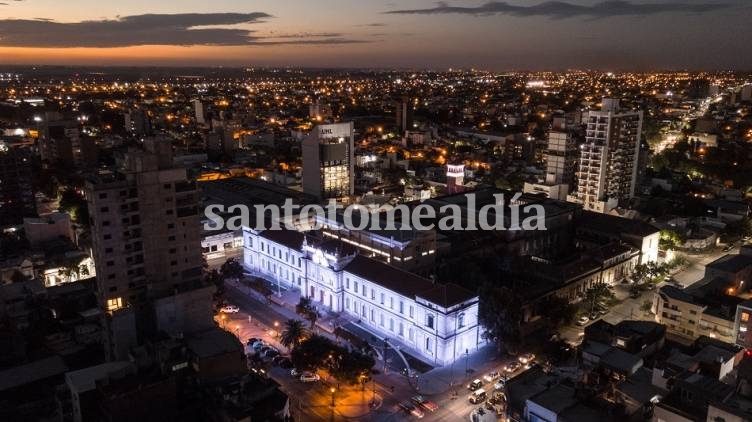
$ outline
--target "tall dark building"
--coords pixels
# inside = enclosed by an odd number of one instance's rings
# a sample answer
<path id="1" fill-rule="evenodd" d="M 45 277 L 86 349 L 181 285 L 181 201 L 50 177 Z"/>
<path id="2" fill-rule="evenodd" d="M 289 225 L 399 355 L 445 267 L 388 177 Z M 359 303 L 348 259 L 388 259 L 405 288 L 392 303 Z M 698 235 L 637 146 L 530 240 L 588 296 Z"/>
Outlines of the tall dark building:
<path id="1" fill-rule="evenodd" d="M 404 133 L 407 130 L 411 129 L 413 125 L 413 106 L 411 101 L 409 97 L 404 96 L 395 102 L 395 123 L 400 133 Z"/>
<path id="2" fill-rule="evenodd" d="M 48 114 L 40 128 L 39 147 L 43 164 L 47 167 L 59 167 L 67 169 L 77 169 L 81 170 L 94 168 L 97 164 L 97 147 L 94 139 L 81 133 L 80 122 L 68 119 L 54 120 Z"/>
<path id="3" fill-rule="evenodd" d="M 15 144 L 0 140 L 0 220 L 3 226 L 22 223 L 23 217 L 36 216 L 36 210 L 34 194 L 32 187 L 31 153 L 28 146 Z"/>
<path id="4" fill-rule="evenodd" d="M 154 307 L 155 301 L 196 286 L 201 282 L 203 261 L 200 246 L 199 194 L 195 183 L 187 178 L 186 169 L 173 166 L 170 140 L 147 138 L 144 142 L 144 151 L 132 150 L 125 154 L 117 169 L 99 173 L 90 177 L 86 184 L 86 193 L 90 215 L 93 252 L 97 270 L 97 292 L 100 305 L 107 313 L 108 329 L 105 335 L 108 345 L 108 356 L 122 358 L 135 342 L 136 332 L 140 340 L 155 332 Z"/>

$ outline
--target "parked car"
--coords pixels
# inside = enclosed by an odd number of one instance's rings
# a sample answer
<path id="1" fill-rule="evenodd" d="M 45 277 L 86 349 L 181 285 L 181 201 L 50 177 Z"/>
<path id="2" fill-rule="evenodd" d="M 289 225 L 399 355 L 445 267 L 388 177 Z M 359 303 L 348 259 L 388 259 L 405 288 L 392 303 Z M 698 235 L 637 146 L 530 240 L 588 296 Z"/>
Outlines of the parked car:
<path id="1" fill-rule="evenodd" d="M 527 353 L 523 354 L 518 357 L 518 361 L 522 364 L 526 364 L 530 363 L 535 360 L 535 355 L 532 353 Z"/>
<path id="2" fill-rule="evenodd" d="M 301 374 L 300 373 L 296 368 L 292 368 L 290 372 L 291 376 L 296 377 L 297 377 Z"/>
<path id="3" fill-rule="evenodd" d="M 517 362 L 513 361 L 514 362 L 511 362 L 505 366 L 505 371 L 509 373 L 512 373 L 516 371 L 520 368 L 521 365 Z"/>
<path id="4" fill-rule="evenodd" d="M 436 403 L 428 400 L 424 397 L 420 395 L 411 397 L 413 403 L 422 408 L 431 412 L 435 412 L 439 407 Z"/>
<path id="5" fill-rule="evenodd" d="M 493 386 L 494 390 L 503 390 L 505 387 L 505 382 L 502 378 L 502 380 L 500 380 Z"/>
<path id="6" fill-rule="evenodd" d="M 260 341 L 261 341 L 261 339 L 253 337 L 247 340 L 246 344 L 249 346 L 253 345 L 255 342 Z"/>
<path id="7" fill-rule="evenodd" d="M 276 357 L 280 355 L 280 353 L 277 349 L 273 348 L 271 348 L 265 352 L 262 356 L 264 358 L 270 359 Z"/>
<path id="8" fill-rule="evenodd" d="M 504 393 L 500 391 L 495 391 L 492 395 L 492 397 L 487 400 L 493 404 L 502 404 L 506 402 L 506 397 Z"/>
<path id="9" fill-rule="evenodd" d="M 300 381 L 306 383 L 311 382 L 315 382 L 320 380 L 320 376 L 317 374 L 312 372 L 306 371 L 300 375 Z"/>
<path id="10" fill-rule="evenodd" d="M 588 323 L 590 319 L 586 316 L 583 315 L 576 320 L 576 324 L 579 326 L 583 326 L 587 324 Z"/>
<path id="11" fill-rule="evenodd" d="M 469 384 L 468 384 L 467 388 L 472 391 L 478 390 L 483 384 L 483 382 L 479 379 L 475 379 Z"/>
<path id="12" fill-rule="evenodd" d="M 277 355 L 272 358 L 272 363 L 275 365 L 279 365 L 280 361 L 287 358 L 281 355 Z"/>
<path id="13" fill-rule="evenodd" d="M 478 389 L 473 392 L 468 398 L 469 402 L 473 404 L 478 404 L 483 402 L 487 399 L 487 395 L 485 391 L 482 389 Z"/>
<path id="14" fill-rule="evenodd" d="M 594 321 L 598 319 L 599 318 L 599 314 L 595 311 L 591 312 L 588 317 L 590 318 L 589 319 Z"/>
<path id="15" fill-rule="evenodd" d="M 493 371 L 483 376 L 483 380 L 488 383 L 490 383 L 494 381 L 496 379 L 500 377 L 500 373 L 497 371 Z"/>
<path id="16" fill-rule="evenodd" d="M 255 350 L 256 351 L 258 351 L 267 345 L 266 344 L 264 341 L 260 340 L 257 341 L 251 345 L 251 348 Z"/>
<path id="17" fill-rule="evenodd" d="M 290 358 L 284 357 L 279 361 L 278 366 L 279 366 L 284 369 L 289 369 L 293 367 L 293 364 Z"/>
<path id="18" fill-rule="evenodd" d="M 226 305 L 221 308 L 220 307 L 220 312 L 223 313 L 238 313 L 240 309 L 237 306 L 233 305 Z"/>

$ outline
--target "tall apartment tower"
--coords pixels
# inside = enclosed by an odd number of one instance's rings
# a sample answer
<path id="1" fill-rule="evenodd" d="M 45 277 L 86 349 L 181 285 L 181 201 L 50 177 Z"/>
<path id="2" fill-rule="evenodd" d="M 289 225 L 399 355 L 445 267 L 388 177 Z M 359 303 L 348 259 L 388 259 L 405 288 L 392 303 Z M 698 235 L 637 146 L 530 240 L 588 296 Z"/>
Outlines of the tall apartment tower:
<path id="1" fill-rule="evenodd" d="M 68 119 L 52 120 L 55 118 L 49 115 L 40 126 L 39 148 L 44 167 L 61 167 L 67 169 L 90 169 L 97 166 L 97 148 L 94 138 L 82 135 L 79 121 Z"/>
<path id="2" fill-rule="evenodd" d="M 302 143 L 303 166 L 302 183 L 304 192 L 315 196 L 320 199 L 343 198 L 354 194 L 354 127 L 353 122 L 318 125 L 306 136 Z"/>
<path id="3" fill-rule="evenodd" d="M 200 244 L 199 194 L 195 183 L 188 180 L 185 169 L 173 167 L 170 141 L 165 139 L 147 138 L 144 142 L 144 151 L 128 151 L 115 171 L 102 172 L 91 177 L 86 184 L 86 193 L 91 221 L 93 252 L 97 270 L 98 295 L 102 309 L 112 312 L 172 293 L 183 284 L 199 281 L 202 275 L 202 259 Z"/>
<path id="4" fill-rule="evenodd" d="M 31 146 L 11 143 L 0 140 L 0 226 L 22 223 L 24 217 L 36 217 L 36 209 L 34 193 L 32 187 L 32 181 Z"/>
<path id="5" fill-rule="evenodd" d="M 545 155 L 546 161 L 546 173 L 543 183 L 524 183 L 524 193 L 533 193 L 544 194 L 548 197 L 553 199 L 566 200 L 574 185 L 574 178 L 576 170 L 577 154 L 576 142 L 567 128 L 566 119 L 562 117 L 554 117 L 551 130 L 549 131 Z"/>
<path id="6" fill-rule="evenodd" d="M 413 111 L 412 104 L 409 97 L 404 96 L 395 102 L 395 124 L 398 129 L 400 134 L 404 134 L 405 131 L 412 128 L 413 120 Z"/>
<path id="7" fill-rule="evenodd" d="M 601 111 L 590 111 L 587 118 L 586 141 L 581 147 L 579 166 L 576 174 L 578 187 L 575 195 L 570 195 L 569 200 L 583 204 L 584 209 L 604 213 L 626 202 L 635 195 L 643 116 L 643 111 L 625 111 L 620 109 L 619 99 L 603 98 Z"/>
<path id="8" fill-rule="evenodd" d="M 196 123 L 200 124 L 204 124 L 206 123 L 205 112 L 203 102 L 199 99 L 195 99 L 191 102 L 193 102 Z"/>
<path id="9" fill-rule="evenodd" d="M 567 129 L 566 120 L 562 117 L 555 117 L 550 132 L 549 130 L 546 154 L 546 184 L 555 185 L 564 184 L 571 188 L 574 184 L 574 178 L 576 169 L 577 157 L 577 148 L 575 140 Z"/>

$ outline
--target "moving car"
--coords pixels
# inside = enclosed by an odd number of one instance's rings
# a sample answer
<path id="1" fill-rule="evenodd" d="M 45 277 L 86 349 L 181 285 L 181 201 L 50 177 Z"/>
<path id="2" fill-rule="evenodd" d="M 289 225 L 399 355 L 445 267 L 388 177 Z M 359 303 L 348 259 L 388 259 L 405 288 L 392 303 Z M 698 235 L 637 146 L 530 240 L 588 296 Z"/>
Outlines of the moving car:
<path id="1" fill-rule="evenodd" d="M 411 398 L 411 399 L 414 404 L 422 408 L 431 412 L 435 412 L 439 407 L 437 404 L 428 400 L 424 396 L 418 395 Z"/>
<path id="2" fill-rule="evenodd" d="M 518 360 L 522 365 L 530 363 L 535 359 L 535 355 L 532 353 L 526 353 L 519 356 Z"/>
<path id="3" fill-rule="evenodd" d="M 238 313 L 240 308 L 234 305 L 226 305 L 221 308 L 220 307 L 220 312 L 223 313 Z"/>
<path id="4" fill-rule="evenodd" d="M 300 381 L 306 383 L 311 382 L 315 382 L 320 380 L 320 376 L 318 374 L 307 371 L 304 371 L 300 376 Z"/>
<path id="5" fill-rule="evenodd" d="M 493 382 L 496 379 L 500 377 L 500 373 L 496 371 L 492 372 L 483 376 L 483 380 L 489 383 Z"/>
<path id="6" fill-rule="evenodd" d="M 484 402 L 487 398 L 487 396 L 486 392 L 482 389 L 478 389 L 473 392 L 468 398 L 469 402 L 473 404 L 476 404 Z"/>
<path id="7" fill-rule="evenodd" d="M 507 372 L 512 373 L 516 371 L 520 368 L 521 365 L 517 362 L 513 361 L 506 365 L 505 370 Z"/>
<path id="8" fill-rule="evenodd" d="M 468 384 L 467 388 L 472 391 L 478 390 L 483 384 L 483 382 L 479 379 L 475 379 L 469 384 Z"/>
<path id="9" fill-rule="evenodd" d="M 411 414 L 416 417 L 420 419 L 424 417 L 424 413 L 422 410 L 411 403 L 407 401 L 406 401 L 398 403 L 398 407 L 407 413 Z"/>

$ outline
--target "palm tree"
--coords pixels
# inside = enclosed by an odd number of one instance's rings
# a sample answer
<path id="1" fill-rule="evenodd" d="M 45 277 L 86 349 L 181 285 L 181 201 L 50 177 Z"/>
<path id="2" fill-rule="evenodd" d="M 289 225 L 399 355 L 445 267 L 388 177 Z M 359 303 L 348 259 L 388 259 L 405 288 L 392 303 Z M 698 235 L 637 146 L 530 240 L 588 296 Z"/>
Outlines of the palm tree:
<path id="1" fill-rule="evenodd" d="M 303 321 L 295 319 L 290 319 L 286 321 L 280 336 L 280 343 L 289 349 L 297 347 L 304 339 L 308 337 L 309 333 L 308 329 L 304 326 Z"/>
<path id="2" fill-rule="evenodd" d="M 296 306 L 296 313 L 300 314 L 310 322 L 311 329 L 313 329 L 317 320 L 319 315 L 317 311 L 310 298 L 306 297 L 301 297 L 299 302 Z"/>

